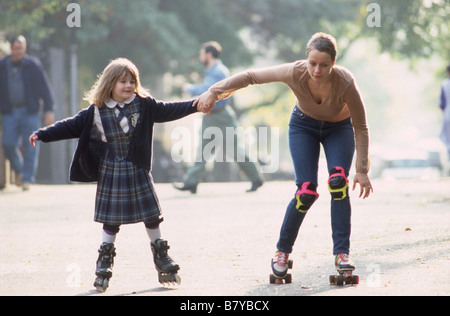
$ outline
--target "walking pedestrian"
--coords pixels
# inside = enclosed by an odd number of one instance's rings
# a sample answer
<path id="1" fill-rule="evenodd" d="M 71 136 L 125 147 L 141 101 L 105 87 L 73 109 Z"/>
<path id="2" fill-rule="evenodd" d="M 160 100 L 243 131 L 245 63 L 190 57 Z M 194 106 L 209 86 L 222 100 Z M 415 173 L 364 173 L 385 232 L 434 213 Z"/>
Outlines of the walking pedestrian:
<path id="1" fill-rule="evenodd" d="M 263 181 L 257 166 L 255 162 L 250 161 L 248 155 L 245 151 L 245 145 L 239 142 L 244 141 L 239 136 L 232 139 L 226 139 L 227 132 L 226 131 L 227 127 L 235 129 L 238 125 L 235 113 L 228 104 L 229 100 L 220 100 L 210 114 L 203 116 L 202 122 L 201 135 L 204 136 L 204 131 L 211 127 L 219 128 L 223 136 L 222 150 L 226 156 L 227 142 L 231 142 L 234 146 L 234 160 L 238 165 L 241 170 L 245 173 L 252 183 L 251 188 L 246 192 L 253 192 L 263 185 Z M 200 51 L 199 58 L 206 68 L 204 79 L 202 83 L 194 85 L 189 84 L 184 87 L 184 90 L 192 95 L 197 96 L 208 90 L 210 86 L 229 76 L 229 70 L 221 61 L 222 48 L 219 43 L 212 41 L 204 43 Z M 189 191 L 194 194 L 197 192 L 197 188 L 209 157 L 204 157 L 204 149 L 210 140 L 201 138 L 201 141 L 197 150 L 197 157 L 193 166 L 188 169 L 181 183 L 174 183 L 175 188 L 182 191 Z M 219 148 L 215 148 L 217 154 Z"/>
<path id="2" fill-rule="evenodd" d="M 54 120 L 54 98 L 52 89 L 46 74 L 39 60 L 26 54 L 27 44 L 26 40 L 22 35 L 11 40 L 11 54 L 0 60 L 0 111 L 2 115 L 2 142 L 4 153 L 16 175 L 16 185 L 21 186 L 27 191 L 35 181 L 35 175 L 38 162 L 38 147 L 34 148 L 27 143 L 28 136 L 40 126 L 40 103 L 43 102 L 44 120 L 46 125 L 52 124 Z"/>

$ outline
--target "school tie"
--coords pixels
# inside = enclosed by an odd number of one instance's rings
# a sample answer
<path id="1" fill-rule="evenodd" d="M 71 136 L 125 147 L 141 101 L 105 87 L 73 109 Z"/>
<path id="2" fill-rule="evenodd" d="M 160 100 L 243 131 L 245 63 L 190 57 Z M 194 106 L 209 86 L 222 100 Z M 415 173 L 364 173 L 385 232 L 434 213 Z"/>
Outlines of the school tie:
<path id="1" fill-rule="evenodd" d="M 116 119 L 118 120 L 116 121 L 120 123 L 124 116 L 125 111 L 128 106 L 128 104 L 125 104 L 123 108 L 118 105 L 120 104 L 117 104 L 116 107 L 119 111 L 120 112 Z"/>

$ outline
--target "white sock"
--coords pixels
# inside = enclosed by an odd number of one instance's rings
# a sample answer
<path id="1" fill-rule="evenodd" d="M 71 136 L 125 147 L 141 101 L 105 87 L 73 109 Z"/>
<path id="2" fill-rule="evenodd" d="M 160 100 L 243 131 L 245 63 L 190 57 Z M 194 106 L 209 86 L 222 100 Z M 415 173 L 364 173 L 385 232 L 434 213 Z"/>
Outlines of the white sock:
<path id="1" fill-rule="evenodd" d="M 161 232 L 160 228 L 152 229 L 146 228 L 146 230 L 147 234 L 151 241 L 151 242 L 155 242 L 156 240 L 161 239 Z"/>
<path id="2" fill-rule="evenodd" d="M 116 239 L 116 235 L 118 234 L 112 234 L 112 235 L 108 233 L 104 230 L 102 230 L 102 239 L 103 243 L 114 243 Z"/>

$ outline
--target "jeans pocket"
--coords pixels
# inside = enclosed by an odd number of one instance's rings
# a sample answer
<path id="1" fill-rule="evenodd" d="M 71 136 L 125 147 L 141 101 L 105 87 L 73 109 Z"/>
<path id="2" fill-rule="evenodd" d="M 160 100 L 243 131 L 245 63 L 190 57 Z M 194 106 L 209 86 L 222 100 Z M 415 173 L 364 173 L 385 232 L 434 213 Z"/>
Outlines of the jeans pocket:
<path id="1" fill-rule="evenodd" d="M 306 115 L 296 106 L 295 106 L 292 112 L 292 115 L 295 117 L 297 117 L 301 119 L 305 119 L 306 117 Z"/>

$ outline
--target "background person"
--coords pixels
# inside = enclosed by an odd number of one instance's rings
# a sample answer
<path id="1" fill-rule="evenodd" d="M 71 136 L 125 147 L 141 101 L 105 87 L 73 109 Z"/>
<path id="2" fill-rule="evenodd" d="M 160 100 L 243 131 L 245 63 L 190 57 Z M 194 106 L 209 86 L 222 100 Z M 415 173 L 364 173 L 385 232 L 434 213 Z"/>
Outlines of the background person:
<path id="1" fill-rule="evenodd" d="M 11 54 L 0 60 L 0 111 L 2 115 L 2 143 L 5 156 L 10 162 L 11 168 L 16 172 L 16 185 L 22 186 L 24 190 L 28 190 L 30 186 L 35 180 L 35 175 L 38 162 L 38 149 L 29 145 L 27 141 L 30 134 L 40 127 L 40 110 L 42 101 L 45 114 L 44 120 L 46 125 L 52 124 L 54 120 L 54 98 L 52 89 L 46 74 L 41 64 L 37 59 L 26 54 L 26 39 L 22 36 L 17 36 L 11 42 Z"/>
<path id="2" fill-rule="evenodd" d="M 444 113 L 444 119 L 443 126 L 441 134 L 441 138 L 447 148 L 448 155 L 448 159 L 450 162 L 450 63 L 447 67 L 447 72 L 448 78 L 445 79 L 442 84 L 441 87 L 440 106 Z"/>
<path id="3" fill-rule="evenodd" d="M 233 140 L 226 140 L 226 127 L 236 128 L 238 124 L 234 111 L 228 105 L 228 100 L 220 100 L 209 115 L 204 115 L 202 121 L 201 135 L 204 136 L 204 131 L 210 127 L 216 127 L 221 130 L 223 137 L 222 149 L 226 156 L 226 141 L 234 141 L 234 160 L 242 171 L 246 174 L 252 183 L 251 188 L 246 192 L 253 192 L 263 185 L 263 181 L 259 171 L 255 162 L 251 162 L 248 156 L 245 152 L 245 147 L 240 138 L 235 136 Z M 224 79 L 229 76 L 229 70 L 222 62 L 220 58 L 222 51 L 221 45 L 216 42 L 212 41 L 204 44 L 201 49 L 199 58 L 206 68 L 203 83 L 195 85 L 189 84 L 184 87 L 185 92 L 197 96 L 208 90 L 210 86 Z M 196 158 L 194 165 L 188 169 L 181 183 L 174 183 L 175 188 L 182 191 L 189 191 L 192 193 L 196 193 L 201 176 L 205 169 L 206 161 L 207 157 L 203 157 L 203 150 L 210 140 L 206 140 L 201 137 L 201 142 L 197 151 L 198 158 Z M 243 162 L 239 162 L 237 157 L 243 157 Z M 217 154 L 218 148 L 215 148 Z"/>

